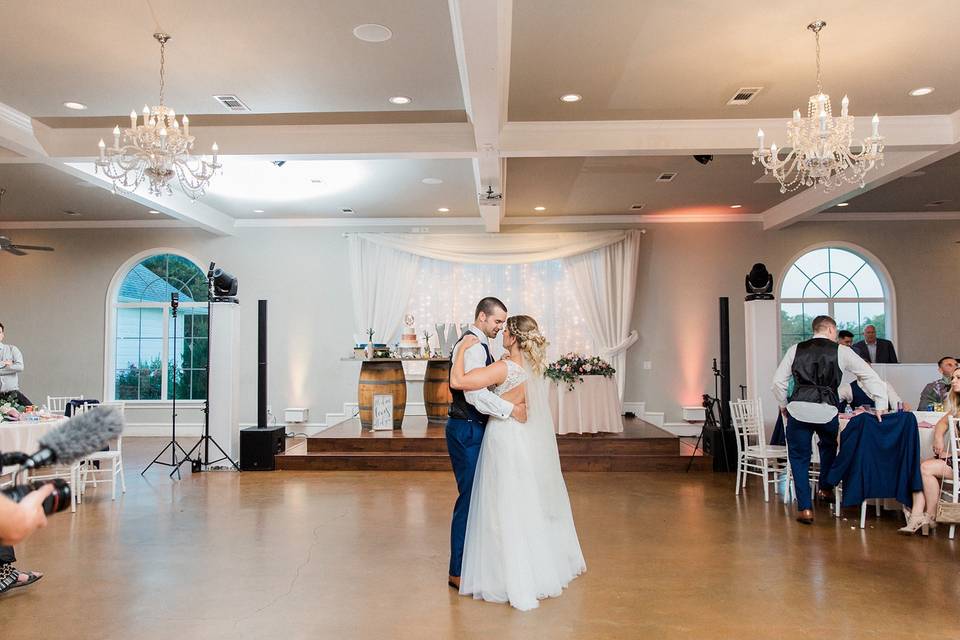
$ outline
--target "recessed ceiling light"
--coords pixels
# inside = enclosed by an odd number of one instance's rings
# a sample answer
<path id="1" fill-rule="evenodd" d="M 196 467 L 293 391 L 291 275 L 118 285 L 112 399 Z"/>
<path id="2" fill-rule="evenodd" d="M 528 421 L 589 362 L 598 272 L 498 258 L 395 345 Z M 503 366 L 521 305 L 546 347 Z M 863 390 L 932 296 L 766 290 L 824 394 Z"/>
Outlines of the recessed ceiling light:
<path id="1" fill-rule="evenodd" d="M 64 107 L 74 110 L 83 110 L 88 109 L 86 105 L 82 103 L 69 101 L 63 103 Z"/>
<path id="2" fill-rule="evenodd" d="M 429 177 L 422 179 L 422 183 L 430 185 L 435 185 L 442 184 L 443 180 L 438 178 Z"/>
<path id="3" fill-rule="evenodd" d="M 148 210 L 148 213 L 158 215 L 156 214 L 160 214 L 160 212 L 156 210 L 150 209 L 152 210 Z"/>
<path id="4" fill-rule="evenodd" d="M 440 207 L 442 208 L 438 208 L 437 211 L 442 213 L 446 213 L 450 211 L 450 209 L 446 207 Z"/>
<path id="5" fill-rule="evenodd" d="M 574 94 L 565 94 L 560 97 L 560 100 L 567 103 L 573 103 L 578 102 L 582 100 L 582 96 L 578 94 Z"/>
<path id="6" fill-rule="evenodd" d="M 926 204 L 925 206 L 929 207 L 933 207 L 940 206 L 948 202 L 950 200 L 937 200 Z"/>
<path id="7" fill-rule="evenodd" d="M 358 39 L 362 41 L 375 43 L 384 42 L 392 38 L 392 31 L 386 26 L 378 24 L 369 23 L 356 26 L 353 30 L 353 35 Z"/>
<path id="8" fill-rule="evenodd" d="M 341 208 L 341 212 L 345 214 L 352 214 L 356 212 L 351 208 Z"/>
<path id="9" fill-rule="evenodd" d="M 842 202 L 835 205 L 837 207 L 844 207 L 849 206 L 849 203 L 847 202 Z"/>
<path id="10" fill-rule="evenodd" d="M 412 102 L 412 98 L 405 96 L 395 96 L 388 98 L 389 102 L 396 105 L 404 105 L 408 104 Z"/>
<path id="11" fill-rule="evenodd" d="M 264 210 L 262 209 L 255 209 L 254 208 L 253 213 L 260 214 L 264 213 Z"/>
<path id="12" fill-rule="evenodd" d="M 547 207 L 543 206 L 535 206 L 534 209 L 536 211 L 545 211 Z"/>
<path id="13" fill-rule="evenodd" d="M 82 215 L 80 213 L 72 210 L 63 210 L 63 213 L 68 216 L 74 217 Z"/>
<path id="14" fill-rule="evenodd" d="M 923 96 L 931 94 L 935 89 L 932 87 L 920 87 L 909 92 L 909 95 L 915 97 Z"/>
<path id="15" fill-rule="evenodd" d="M 325 181 L 321 178 L 314 178 L 310 180 L 311 183 L 316 184 L 323 184 L 324 182 Z"/>
<path id="16" fill-rule="evenodd" d="M 737 209 L 742 208 L 742 205 L 740 204 L 734 204 L 729 206 L 732 209 Z"/>

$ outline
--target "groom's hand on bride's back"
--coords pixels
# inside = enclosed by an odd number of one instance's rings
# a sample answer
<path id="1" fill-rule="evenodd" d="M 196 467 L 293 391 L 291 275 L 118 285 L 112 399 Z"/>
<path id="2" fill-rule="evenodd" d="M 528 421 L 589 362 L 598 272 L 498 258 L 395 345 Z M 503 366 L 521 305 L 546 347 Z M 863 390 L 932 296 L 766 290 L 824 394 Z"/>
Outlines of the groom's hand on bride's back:
<path id="1" fill-rule="evenodd" d="M 515 404 L 511 416 L 516 420 L 521 423 L 525 423 L 527 420 L 527 407 L 525 403 L 521 403 L 519 404 Z"/>

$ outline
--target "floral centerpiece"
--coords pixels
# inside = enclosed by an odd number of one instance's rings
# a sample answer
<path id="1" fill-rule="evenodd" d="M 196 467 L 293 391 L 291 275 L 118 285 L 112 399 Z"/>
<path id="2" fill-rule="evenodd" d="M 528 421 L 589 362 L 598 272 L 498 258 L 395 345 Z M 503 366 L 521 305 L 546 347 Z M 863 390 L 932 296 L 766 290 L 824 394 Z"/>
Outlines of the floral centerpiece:
<path id="1" fill-rule="evenodd" d="M 576 382 L 583 382 L 583 376 L 597 375 L 612 378 L 616 370 L 607 362 L 598 356 L 588 357 L 572 352 L 562 356 L 559 360 L 548 365 L 544 373 L 546 377 L 557 382 L 565 382 L 572 391 Z"/>
<path id="2" fill-rule="evenodd" d="M 18 402 L 18 395 L 15 393 L 5 393 L 0 395 L 0 420 L 7 420 L 16 421 L 20 419 L 20 414 L 24 412 L 25 406 Z"/>

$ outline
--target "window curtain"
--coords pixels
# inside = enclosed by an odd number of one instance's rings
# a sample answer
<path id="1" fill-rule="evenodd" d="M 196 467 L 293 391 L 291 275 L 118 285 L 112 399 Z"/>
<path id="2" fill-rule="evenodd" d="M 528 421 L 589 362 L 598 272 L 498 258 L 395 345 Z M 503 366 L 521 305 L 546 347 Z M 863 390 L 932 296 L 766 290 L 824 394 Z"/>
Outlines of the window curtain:
<path id="1" fill-rule="evenodd" d="M 579 305 L 594 343 L 601 357 L 610 360 L 617 372 L 616 376 L 620 398 L 622 403 L 625 384 L 626 350 L 638 340 L 638 333 L 631 328 L 636 291 L 640 236 L 637 231 L 628 231 L 622 240 L 590 252 L 565 258 L 564 262 L 573 278 Z"/>
<path id="2" fill-rule="evenodd" d="M 403 317 L 415 285 L 420 258 L 408 252 L 398 251 L 386 246 L 368 242 L 357 236 L 349 236 L 349 256 L 354 312 L 357 329 L 364 334 L 358 337 L 365 343 L 367 329 L 374 330 L 374 342 L 391 344 L 398 339 Z"/>

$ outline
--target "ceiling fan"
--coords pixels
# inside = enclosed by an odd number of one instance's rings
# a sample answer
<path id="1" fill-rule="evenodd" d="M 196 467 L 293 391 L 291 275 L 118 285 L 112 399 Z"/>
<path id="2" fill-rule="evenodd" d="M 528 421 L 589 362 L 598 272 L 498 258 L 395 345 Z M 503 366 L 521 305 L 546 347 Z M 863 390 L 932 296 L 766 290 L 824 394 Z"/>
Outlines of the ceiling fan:
<path id="1" fill-rule="evenodd" d="M 0 252 L 7 252 L 19 256 L 28 255 L 26 251 L 54 251 L 53 247 L 14 244 L 8 237 L 0 234 Z M 2 213 L 2 198 L 6 190 L 0 187 L 0 213 Z"/>

